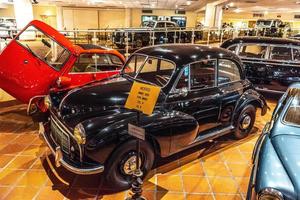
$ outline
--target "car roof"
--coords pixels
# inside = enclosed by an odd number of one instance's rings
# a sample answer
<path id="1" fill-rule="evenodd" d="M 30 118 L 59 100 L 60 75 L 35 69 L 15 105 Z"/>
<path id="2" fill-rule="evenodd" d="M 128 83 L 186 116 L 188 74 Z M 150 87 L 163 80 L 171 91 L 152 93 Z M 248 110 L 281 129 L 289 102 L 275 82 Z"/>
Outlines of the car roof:
<path id="1" fill-rule="evenodd" d="M 300 46 L 300 41 L 298 40 L 282 38 L 261 37 L 257 37 L 250 36 L 246 37 L 239 37 L 232 39 L 227 40 L 220 46 L 224 48 L 225 48 L 231 45 L 239 43 L 261 43 L 274 44 L 291 45 Z"/>
<path id="2" fill-rule="evenodd" d="M 215 47 L 211 47 L 202 45 L 184 44 L 168 44 L 164 45 L 159 45 L 147 47 L 137 50 L 134 54 L 144 54 L 150 56 L 156 57 L 172 61 L 179 67 L 183 67 L 191 63 L 202 60 L 206 59 L 227 58 L 234 60 L 241 65 L 241 62 L 237 55 L 225 49 Z"/>

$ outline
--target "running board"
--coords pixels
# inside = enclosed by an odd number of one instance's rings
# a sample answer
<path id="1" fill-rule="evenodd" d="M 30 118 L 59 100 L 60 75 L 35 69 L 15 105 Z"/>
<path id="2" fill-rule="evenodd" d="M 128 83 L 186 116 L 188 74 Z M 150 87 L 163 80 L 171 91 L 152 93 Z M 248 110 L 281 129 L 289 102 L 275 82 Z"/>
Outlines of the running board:
<path id="1" fill-rule="evenodd" d="M 202 135 L 199 135 L 191 145 L 194 145 L 206 142 L 210 140 L 212 140 L 218 137 L 222 136 L 231 132 L 235 129 L 235 127 L 231 125 L 232 126 L 229 126 L 225 128 L 215 131 L 213 131 L 210 133 Z"/>

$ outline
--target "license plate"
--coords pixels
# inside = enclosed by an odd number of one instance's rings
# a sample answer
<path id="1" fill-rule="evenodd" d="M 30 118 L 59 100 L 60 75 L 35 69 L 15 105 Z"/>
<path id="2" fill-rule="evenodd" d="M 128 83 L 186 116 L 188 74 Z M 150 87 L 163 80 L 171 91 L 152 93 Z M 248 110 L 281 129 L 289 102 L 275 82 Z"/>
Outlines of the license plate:
<path id="1" fill-rule="evenodd" d="M 51 131 L 53 138 L 57 144 L 61 147 L 62 151 L 69 153 L 70 151 L 70 143 L 69 136 L 61 130 L 62 129 L 58 127 L 55 122 L 52 121 L 51 126 Z"/>

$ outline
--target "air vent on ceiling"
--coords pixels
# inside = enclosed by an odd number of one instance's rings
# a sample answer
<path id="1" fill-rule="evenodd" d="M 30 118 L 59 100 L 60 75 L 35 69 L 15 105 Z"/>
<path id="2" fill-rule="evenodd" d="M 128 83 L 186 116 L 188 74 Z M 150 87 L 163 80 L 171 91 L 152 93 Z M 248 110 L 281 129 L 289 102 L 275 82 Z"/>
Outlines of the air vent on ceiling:
<path id="1" fill-rule="evenodd" d="M 255 0 L 246 0 L 245 3 L 248 3 L 251 4 L 249 3 L 254 4 L 258 2 Z"/>
<path id="2" fill-rule="evenodd" d="M 175 14 L 181 14 L 182 15 L 186 14 L 186 11 L 184 10 L 175 10 Z"/>
<path id="3" fill-rule="evenodd" d="M 300 19 L 300 14 L 297 14 L 295 15 L 294 16 L 295 19 Z"/>
<path id="4" fill-rule="evenodd" d="M 144 9 L 143 8 L 142 13 L 146 13 L 149 14 L 153 13 L 153 11 L 148 9 Z"/>
<path id="5" fill-rule="evenodd" d="M 260 18 L 264 17 L 264 14 L 260 13 L 253 13 L 253 17 L 256 18 Z"/>

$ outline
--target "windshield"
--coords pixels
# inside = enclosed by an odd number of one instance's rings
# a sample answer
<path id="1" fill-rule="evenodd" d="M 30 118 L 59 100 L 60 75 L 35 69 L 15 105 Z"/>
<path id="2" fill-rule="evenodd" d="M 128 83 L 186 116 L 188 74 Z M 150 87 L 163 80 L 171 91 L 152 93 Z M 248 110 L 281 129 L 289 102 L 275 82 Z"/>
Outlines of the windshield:
<path id="1" fill-rule="evenodd" d="M 272 21 L 270 20 L 258 20 L 256 24 L 258 26 L 271 26 Z"/>
<path id="2" fill-rule="evenodd" d="M 55 70 L 59 71 L 64 65 L 64 64 L 68 59 L 70 55 L 69 51 L 64 48 L 54 40 L 39 30 L 32 26 L 29 26 L 26 30 L 21 33 L 16 39 L 16 41 L 26 48 L 27 48 L 30 53 L 42 60 L 50 66 L 54 68 Z"/>
<path id="3" fill-rule="evenodd" d="M 124 69 L 126 69 L 123 73 L 129 76 L 134 79 L 136 79 L 150 83 L 158 86 L 163 87 L 168 83 L 175 68 L 175 65 L 170 61 L 154 57 L 149 57 L 142 55 L 133 55 L 130 59 L 126 64 Z"/>
<path id="4" fill-rule="evenodd" d="M 298 92 L 293 98 L 292 96 L 292 100 L 285 114 L 284 121 L 289 124 L 294 125 L 300 126 L 300 93 Z"/>

